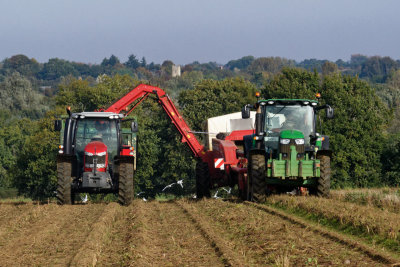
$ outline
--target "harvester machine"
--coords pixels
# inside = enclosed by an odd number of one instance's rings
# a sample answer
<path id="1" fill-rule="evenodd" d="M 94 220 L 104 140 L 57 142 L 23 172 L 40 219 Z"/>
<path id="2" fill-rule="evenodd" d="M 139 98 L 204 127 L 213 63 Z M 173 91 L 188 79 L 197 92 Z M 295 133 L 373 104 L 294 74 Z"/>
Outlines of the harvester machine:
<path id="1" fill-rule="evenodd" d="M 317 124 L 317 113 L 321 110 L 325 110 L 327 118 L 333 118 L 333 109 L 328 105 L 320 106 L 316 100 L 300 99 L 269 99 L 267 100 L 259 100 L 253 105 L 246 105 L 242 110 L 242 118 L 247 120 L 250 116 L 250 108 L 256 109 L 255 121 L 255 129 L 252 134 L 236 136 L 236 140 L 213 140 L 213 150 L 214 160 L 222 160 L 224 165 L 212 166 L 210 161 L 207 169 L 204 163 L 199 163 L 197 172 L 198 180 L 203 182 L 199 184 L 203 191 L 203 195 L 209 195 L 209 191 L 202 185 L 210 183 L 210 188 L 216 185 L 217 177 L 224 177 L 228 184 L 238 184 L 240 197 L 244 200 L 263 202 L 268 194 L 295 191 L 323 197 L 329 196 L 331 171 L 330 166 L 331 151 L 329 147 L 329 137 L 316 132 Z"/>
<path id="2" fill-rule="evenodd" d="M 59 120 L 55 121 L 55 129 L 61 132 L 61 142 L 57 163 L 58 184 L 57 189 L 58 204 L 72 204 L 76 193 L 84 192 L 97 193 L 107 192 L 118 193 L 120 203 L 127 205 L 133 200 L 133 175 L 136 168 L 136 155 L 137 147 L 136 140 L 137 124 L 128 115 L 149 96 L 153 94 L 181 135 L 183 143 L 187 143 L 198 161 L 196 167 L 196 193 L 198 198 L 210 196 L 210 189 L 223 186 L 233 186 L 237 184 L 242 198 L 248 200 L 261 201 L 269 192 L 287 190 L 300 187 L 308 188 L 311 194 L 325 196 L 329 195 L 330 179 L 330 161 L 329 138 L 316 133 L 316 115 L 319 110 L 325 109 L 328 118 L 333 117 L 333 110 L 329 105 L 319 106 L 317 101 L 296 99 L 292 100 L 282 99 L 258 100 L 253 106 L 255 110 L 255 124 L 250 117 L 251 104 L 243 107 L 239 124 L 248 125 L 246 127 L 219 134 L 214 138 L 210 138 L 208 148 L 200 144 L 193 132 L 185 121 L 172 101 L 162 89 L 153 86 L 141 84 L 103 111 L 74 113 L 69 112 L 65 121 Z M 121 126 L 127 121 L 132 121 L 129 129 Z"/>

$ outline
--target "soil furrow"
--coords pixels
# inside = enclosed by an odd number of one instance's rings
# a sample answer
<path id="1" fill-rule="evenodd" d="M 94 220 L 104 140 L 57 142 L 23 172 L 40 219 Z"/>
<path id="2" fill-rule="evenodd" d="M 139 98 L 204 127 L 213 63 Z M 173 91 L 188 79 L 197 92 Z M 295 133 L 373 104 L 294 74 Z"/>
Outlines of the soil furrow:
<path id="1" fill-rule="evenodd" d="M 136 229 L 138 225 L 137 221 L 137 206 L 135 203 L 136 199 L 133 204 L 128 207 L 124 207 L 120 206 L 118 212 L 115 217 L 115 219 L 108 229 L 105 235 L 107 236 L 104 240 L 103 246 L 101 252 L 98 256 L 97 266 L 128 266 L 130 261 L 133 256 L 130 252 L 130 245 L 129 243 L 134 237 L 137 233 Z"/>
<path id="2" fill-rule="evenodd" d="M 244 202 L 246 205 L 251 206 L 275 216 L 277 216 L 283 219 L 292 223 L 308 229 L 322 236 L 330 239 L 341 244 L 348 246 L 349 248 L 357 250 L 371 258 L 371 259 L 380 263 L 390 264 L 394 264 L 398 261 L 390 255 L 382 251 L 378 251 L 358 241 L 353 240 L 343 235 L 329 230 L 317 225 L 313 224 L 302 219 L 294 215 L 288 214 L 284 212 L 271 207 L 259 204 L 248 202 Z"/>
<path id="3" fill-rule="evenodd" d="M 225 265 L 215 253 L 215 251 L 180 207 L 173 203 L 169 202 L 161 202 L 153 201 L 148 203 L 139 200 L 134 202 L 136 213 L 136 218 L 133 223 L 129 226 L 132 232 L 130 238 L 127 242 L 126 246 L 130 248 L 126 253 L 130 255 L 128 260 L 125 261 L 126 265 L 137 266 L 223 266 Z"/>
<path id="4" fill-rule="evenodd" d="M 111 229 L 115 221 L 120 215 L 122 213 L 121 206 L 116 203 L 112 203 L 107 205 L 107 206 L 100 216 L 92 226 L 92 227 L 81 247 L 77 250 L 76 254 L 72 258 L 72 262 L 68 265 L 73 266 L 95 266 L 110 236 Z"/>
<path id="5" fill-rule="evenodd" d="M 201 233 L 214 249 L 216 254 L 220 257 L 225 266 L 244 266 L 243 260 L 238 259 L 238 256 L 227 246 L 225 241 L 216 233 L 208 223 L 204 221 L 201 215 L 193 213 L 188 204 L 181 201 L 182 202 L 173 202 L 177 205 L 186 213 L 189 218 L 196 226 Z"/>
<path id="6" fill-rule="evenodd" d="M 66 206 L 58 206 L 54 204 L 42 206 L 42 212 L 37 215 L 41 218 L 36 223 L 25 229 L 16 232 L 14 236 L 10 235 L 10 239 L 5 241 L 0 251 L 0 266 L 27 266 L 32 265 L 41 266 L 45 265 L 50 266 L 63 266 L 67 265 L 76 250 L 80 248 L 80 244 L 84 241 L 93 224 L 102 213 L 105 205 Z"/>
<path id="7" fill-rule="evenodd" d="M 21 235 L 29 235 L 37 225 L 41 226 L 47 222 L 52 220 L 52 214 L 59 208 L 55 205 L 39 205 L 28 204 L 24 205 L 0 205 L 0 248 L 13 239 Z"/>
<path id="8" fill-rule="evenodd" d="M 309 229 L 293 223 L 282 218 L 242 203 L 236 203 L 218 200 L 202 200 L 188 206 L 193 213 L 203 215 L 203 221 L 207 222 L 216 234 L 238 255 L 243 255 L 246 266 L 303 266 L 307 265 L 330 266 L 375 266 L 386 265 L 386 263 L 374 260 L 368 256 L 352 249 L 347 246 L 315 233 Z"/>

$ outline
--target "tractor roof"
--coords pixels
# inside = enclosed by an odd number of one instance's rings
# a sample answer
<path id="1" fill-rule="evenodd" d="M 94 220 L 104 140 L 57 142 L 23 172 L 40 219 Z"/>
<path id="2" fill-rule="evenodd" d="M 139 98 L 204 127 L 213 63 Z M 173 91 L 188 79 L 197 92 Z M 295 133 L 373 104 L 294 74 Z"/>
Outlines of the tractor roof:
<path id="1" fill-rule="evenodd" d="M 124 115 L 111 112 L 81 112 L 79 113 L 73 113 L 72 116 L 73 117 L 77 118 L 79 116 L 81 119 L 83 115 L 85 117 L 96 118 L 108 118 L 112 119 L 117 118 L 124 118 Z"/>
<path id="2" fill-rule="evenodd" d="M 319 103 L 318 102 L 317 100 L 303 99 L 268 99 L 264 100 L 259 100 L 260 103 L 263 103 L 269 105 L 274 105 L 278 104 L 283 105 L 311 105 L 312 102 L 317 104 L 312 104 L 312 106 L 314 106 Z"/>

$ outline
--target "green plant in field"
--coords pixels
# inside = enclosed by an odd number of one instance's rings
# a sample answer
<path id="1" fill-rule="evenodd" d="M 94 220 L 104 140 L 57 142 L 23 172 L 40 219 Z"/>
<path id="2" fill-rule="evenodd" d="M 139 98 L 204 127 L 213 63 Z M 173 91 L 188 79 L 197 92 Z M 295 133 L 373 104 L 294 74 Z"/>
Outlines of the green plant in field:
<path id="1" fill-rule="evenodd" d="M 173 194 L 159 193 L 161 194 L 156 194 L 155 199 L 155 200 L 160 201 L 160 202 L 173 200 L 179 198 L 175 195 Z"/>

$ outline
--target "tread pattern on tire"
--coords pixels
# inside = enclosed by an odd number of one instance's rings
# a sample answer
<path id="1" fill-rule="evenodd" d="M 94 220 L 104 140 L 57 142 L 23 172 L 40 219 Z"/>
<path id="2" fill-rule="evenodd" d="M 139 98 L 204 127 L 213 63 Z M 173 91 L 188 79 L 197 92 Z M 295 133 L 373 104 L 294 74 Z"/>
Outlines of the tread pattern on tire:
<path id="1" fill-rule="evenodd" d="M 265 159 L 264 155 L 258 154 L 253 154 L 255 155 L 251 155 L 250 166 L 251 192 L 252 190 L 252 200 L 256 202 L 261 203 L 266 201 L 266 189 L 267 187 L 265 173 Z"/>
<path id="2" fill-rule="evenodd" d="M 330 191 L 330 182 L 331 174 L 330 161 L 330 157 L 324 155 L 319 157 L 320 161 L 320 176 L 318 179 L 317 189 L 316 192 L 318 197 L 329 197 Z"/>
<path id="3" fill-rule="evenodd" d="M 118 201 L 121 205 L 125 205 L 126 206 L 130 205 L 133 200 L 134 196 L 134 164 L 127 162 L 121 162 L 119 168 L 119 174 Z"/>
<path id="4" fill-rule="evenodd" d="M 199 161 L 196 165 L 196 194 L 197 198 L 210 197 L 211 197 L 210 188 L 210 178 L 209 174 L 208 165 L 206 162 Z"/>
<path id="5" fill-rule="evenodd" d="M 60 206 L 65 204 L 69 205 L 73 204 L 73 195 L 71 189 L 71 163 L 69 162 L 62 161 L 57 163 L 57 202 Z"/>

